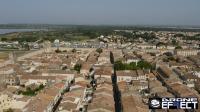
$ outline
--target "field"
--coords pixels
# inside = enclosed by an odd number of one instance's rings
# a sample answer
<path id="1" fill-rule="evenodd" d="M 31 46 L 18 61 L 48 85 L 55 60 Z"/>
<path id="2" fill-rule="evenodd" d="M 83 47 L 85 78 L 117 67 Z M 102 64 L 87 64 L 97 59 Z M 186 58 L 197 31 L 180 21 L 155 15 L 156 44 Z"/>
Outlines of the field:
<path id="1" fill-rule="evenodd" d="M 91 38 L 91 37 L 85 34 L 79 33 L 71 33 L 73 32 L 58 30 L 60 31 L 38 31 L 26 32 L 12 33 L 8 34 L 0 35 L 0 40 L 3 41 L 11 41 L 28 42 L 34 42 L 40 40 L 41 43 L 44 40 L 50 40 L 52 43 L 55 39 L 59 39 L 61 41 L 78 41 L 87 40 Z M 92 36 L 95 37 L 97 36 Z"/>
<path id="2" fill-rule="evenodd" d="M 6 60 L 10 57 L 9 56 L 8 52 L 0 52 L 0 60 Z"/>

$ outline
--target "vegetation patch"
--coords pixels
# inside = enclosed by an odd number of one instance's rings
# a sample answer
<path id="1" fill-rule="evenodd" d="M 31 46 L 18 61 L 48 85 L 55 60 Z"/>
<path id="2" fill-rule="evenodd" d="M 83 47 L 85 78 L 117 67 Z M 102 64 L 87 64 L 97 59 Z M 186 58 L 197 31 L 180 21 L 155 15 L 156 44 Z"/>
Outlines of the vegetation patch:
<path id="1" fill-rule="evenodd" d="M 151 64 L 145 61 L 139 61 L 136 66 L 136 63 L 133 62 L 129 64 L 123 63 L 120 61 L 116 61 L 114 64 L 115 70 L 131 70 L 146 69 L 152 69 L 152 68 Z"/>
<path id="2" fill-rule="evenodd" d="M 37 95 L 37 91 L 38 92 L 44 88 L 45 87 L 42 83 L 40 86 L 34 89 L 32 89 L 29 87 L 26 88 L 26 91 L 18 91 L 18 94 L 21 94 L 27 96 L 33 96 Z"/>
<path id="3" fill-rule="evenodd" d="M 81 64 L 77 64 L 74 66 L 74 70 L 76 70 L 79 74 L 80 72 L 80 70 L 82 66 Z"/>

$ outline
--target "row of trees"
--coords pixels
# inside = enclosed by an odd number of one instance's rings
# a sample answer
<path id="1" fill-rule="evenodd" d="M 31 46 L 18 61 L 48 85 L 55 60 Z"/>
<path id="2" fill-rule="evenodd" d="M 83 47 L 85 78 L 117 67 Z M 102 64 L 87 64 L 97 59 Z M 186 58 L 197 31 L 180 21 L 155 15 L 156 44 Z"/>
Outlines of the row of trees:
<path id="1" fill-rule="evenodd" d="M 193 36 L 189 36 L 182 34 L 176 34 L 174 35 L 175 39 L 177 37 L 183 37 L 183 40 L 199 40 L 200 42 L 200 34 L 197 34 Z"/>
<path id="2" fill-rule="evenodd" d="M 121 62 L 123 61 L 117 61 L 114 63 L 115 69 L 116 70 L 130 70 L 145 69 L 152 69 L 152 68 L 151 64 L 145 61 L 139 61 L 136 66 L 136 63 L 133 62 L 129 64 L 123 63 Z"/>
<path id="3" fill-rule="evenodd" d="M 185 40 L 196 40 L 200 41 L 200 36 L 188 36 L 183 38 Z"/>

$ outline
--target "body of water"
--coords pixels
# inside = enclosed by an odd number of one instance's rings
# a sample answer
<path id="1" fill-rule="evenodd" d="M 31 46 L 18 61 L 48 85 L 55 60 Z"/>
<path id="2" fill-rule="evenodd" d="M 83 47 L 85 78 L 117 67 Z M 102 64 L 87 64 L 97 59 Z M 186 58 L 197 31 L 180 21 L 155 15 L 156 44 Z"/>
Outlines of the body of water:
<path id="1" fill-rule="evenodd" d="M 43 29 L 0 29 L 0 34 L 3 34 L 17 32 L 25 32 L 36 31 L 45 30 Z"/>

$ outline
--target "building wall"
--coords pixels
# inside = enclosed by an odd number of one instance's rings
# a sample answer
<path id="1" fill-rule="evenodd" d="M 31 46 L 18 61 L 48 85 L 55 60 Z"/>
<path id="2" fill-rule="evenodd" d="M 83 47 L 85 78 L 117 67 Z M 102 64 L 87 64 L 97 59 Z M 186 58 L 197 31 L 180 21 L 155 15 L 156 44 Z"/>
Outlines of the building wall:
<path id="1" fill-rule="evenodd" d="M 137 59 L 127 59 L 126 63 L 131 64 L 129 63 L 135 62 L 137 66 L 137 63 L 141 60 Z"/>
<path id="2" fill-rule="evenodd" d="M 179 50 L 175 51 L 176 56 L 177 55 L 184 56 L 188 56 L 197 55 L 199 51 L 200 50 Z"/>
<path id="3" fill-rule="evenodd" d="M 11 108 L 11 103 L 12 99 L 7 95 L 5 94 L 1 94 L 0 97 L 0 112 L 3 112 L 4 109 L 8 109 Z"/>
<path id="4" fill-rule="evenodd" d="M 100 77 L 104 78 L 111 79 L 111 75 L 109 76 L 110 75 L 105 75 L 101 74 L 103 75 L 95 75 L 95 79 Z"/>
<path id="5" fill-rule="evenodd" d="M 138 80 L 146 80 L 147 79 L 146 75 L 140 75 L 142 76 L 138 76 Z"/>
<path id="6" fill-rule="evenodd" d="M 39 80 L 29 79 L 25 84 L 25 86 L 32 85 L 30 84 L 35 84 L 40 85 L 41 84 L 46 85 L 47 84 L 47 80 L 45 80 L 39 79 L 41 80 L 37 79 Z"/>
<path id="7" fill-rule="evenodd" d="M 132 77 L 130 76 L 117 76 L 117 82 L 126 81 L 131 81 L 132 79 Z"/>

